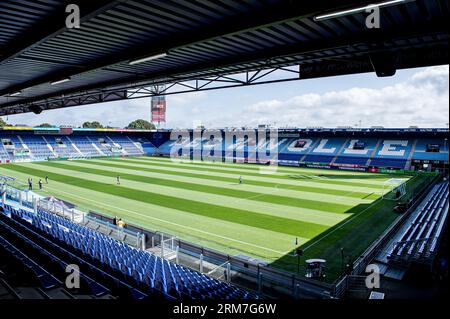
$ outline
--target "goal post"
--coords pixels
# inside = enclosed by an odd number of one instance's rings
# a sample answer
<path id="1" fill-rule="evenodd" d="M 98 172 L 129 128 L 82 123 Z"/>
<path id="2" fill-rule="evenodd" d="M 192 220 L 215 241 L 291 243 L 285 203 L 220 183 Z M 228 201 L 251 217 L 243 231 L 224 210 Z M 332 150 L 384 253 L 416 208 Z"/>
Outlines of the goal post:
<path id="1" fill-rule="evenodd" d="M 231 276 L 230 278 L 231 272 L 231 267 L 230 262 L 227 261 L 215 267 L 205 274 L 208 276 L 222 281 L 229 282 L 231 281 Z"/>
<path id="2" fill-rule="evenodd" d="M 178 249 L 176 245 L 176 237 L 172 237 L 161 241 L 161 243 L 156 247 L 160 248 L 161 253 L 161 257 L 164 259 L 171 260 L 176 259 L 178 255 Z"/>
<path id="3" fill-rule="evenodd" d="M 406 180 L 402 179 L 393 178 L 386 181 L 382 184 L 381 194 L 383 199 L 394 200 L 398 200 L 402 198 L 406 195 L 407 192 L 406 187 Z"/>

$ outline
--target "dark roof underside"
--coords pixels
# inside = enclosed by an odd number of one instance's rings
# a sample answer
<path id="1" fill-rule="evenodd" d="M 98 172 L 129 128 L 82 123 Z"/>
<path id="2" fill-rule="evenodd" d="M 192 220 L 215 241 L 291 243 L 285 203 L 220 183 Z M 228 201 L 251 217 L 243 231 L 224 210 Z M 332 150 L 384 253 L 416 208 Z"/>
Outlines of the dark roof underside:
<path id="1" fill-rule="evenodd" d="M 314 19 L 316 15 L 369 4 L 374 1 L 354 1 L 350 0 L 330 1 L 321 0 L 307 1 L 269 0 L 171 0 L 101 1 L 8 0 L 0 2 L 0 115 L 28 112 L 37 106 L 42 110 L 69 105 L 51 103 L 55 101 L 75 96 L 80 98 L 74 105 L 87 104 L 82 99 L 92 93 L 118 91 L 144 85 L 171 83 L 178 79 L 189 80 L 272 67 L 300 65 L 300 79 L 366 72 L 370 72 L 392 68 L 399 69 L 444 64 L 448 64 L 448 34 L 449 0 L 416 0 L 381 8 L 381 29 L 369 29 L 364 26 L 367 13 L 359 13 L 318 21 Z M 81 11 L 81 29 L 65 29 L 66 9 L 68 3 L 79 3 Z M 167 52 L 166 57 L 134 65 L 129 64 L 130 60 Z M 55 85 L 49 83 L 69 77 L 71 81 Z M 127 98 L 126 93 L 115 98 Z M 16 92 L 22 93 L 11 97 Z"/>

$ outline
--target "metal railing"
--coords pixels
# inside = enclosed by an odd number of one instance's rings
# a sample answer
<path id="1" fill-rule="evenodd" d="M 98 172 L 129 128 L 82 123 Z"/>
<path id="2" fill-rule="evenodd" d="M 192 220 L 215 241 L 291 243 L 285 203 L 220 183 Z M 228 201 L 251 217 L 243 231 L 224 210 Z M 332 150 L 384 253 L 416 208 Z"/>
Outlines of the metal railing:
<path id="1" fill-rule="evenodd" d="M 36 212 L 40 210 L 57 215 L 78 224 L 82 224 L 92 229 L 87 223 L 94 223 L 98 226 L 95 230 L 115 239 L 122 241 L 138 249 L 145 249 L 145 238 L 143 234 L 132 229 L 123 228 L 89 214 L 73 208 L 69 208 L 55 201 L 47 200 L 38 195 L 26 190 L 21 190 L 13 186 L 4 184 L 1 188 L 2 194 L 2 204 L 8 203 Z"/>
<path id="2" fill-rule="evenodd" d="M 44 211 L 52 213 L 56 215 L 67 219 L 73 222 L 80 222 L 83 218 L 82 214 L 75 212 L 75 210 L 74 209 L 70 209 L 61 205 L 54 201 L 51 201 L 40 198 L 41 199 L 37 199 L 37 208 Z"/>
<path id="3" fill-rule="evenodd" d="M 236 256 L 232 256 L 212 249 L 207 248 L 182 240 L 164 232 L 148 230 L 134 225 L 128 223 L 127 228 L 144 234 L 147 240 L 146 245 L 151 251 L 159 256 L 163 253 L 168 261 L 175 261 L 181 265 L 206 274 L 221 265 L 227 265 L 230 274 L 226 276 L 226 281 L 245 289 L 255 291 L 269 298 L 298 298 L 304 296 L 313 296 L 317 298 L 330 298 L 333 287 L 333 285 L 328 283 L 306 278 L 299 274 L 295 274 L 258 263 L 249 261 Z M 111 218 L 98 213 L 90 211 L 90 215 L 94 215 L 101 220 L 111 221 Z M 177 252 L 176 258 L 171 254 L 166 254 L 161 252 L 161 247 L 165 247 L 170 245 L 170 252 Z M 161 245 L 162 241 L 168 245 Z"/>

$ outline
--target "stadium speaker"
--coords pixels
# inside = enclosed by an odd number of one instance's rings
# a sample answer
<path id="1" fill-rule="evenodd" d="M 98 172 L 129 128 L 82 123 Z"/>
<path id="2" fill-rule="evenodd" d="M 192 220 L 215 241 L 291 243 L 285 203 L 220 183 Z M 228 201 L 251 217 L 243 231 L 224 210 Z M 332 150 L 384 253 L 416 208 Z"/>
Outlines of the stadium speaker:
<path id="1" fill-rule="evenodd" d="M 369 55 L 372 66 L 378 77 L 386 77 L 395 75 L 397 67 L 398 59 L 398 55 L 394 53 L 390 52 L 378 52 L 376 53 L 372 53 Z"/>
<path id="2" fill-rule="evenodd" d="M 42 108 L 40 106 L 36 105 L 31 105 L 30 107 L 29 105 L 29 110 L 36 114 L 40 114 L 42 112 Z"/>
<path id="3" fill-rule="evenodd" d="M 296 254 L 299 256 L 303 255 L 303 250 L 299 248 L 296 249 Z"/>

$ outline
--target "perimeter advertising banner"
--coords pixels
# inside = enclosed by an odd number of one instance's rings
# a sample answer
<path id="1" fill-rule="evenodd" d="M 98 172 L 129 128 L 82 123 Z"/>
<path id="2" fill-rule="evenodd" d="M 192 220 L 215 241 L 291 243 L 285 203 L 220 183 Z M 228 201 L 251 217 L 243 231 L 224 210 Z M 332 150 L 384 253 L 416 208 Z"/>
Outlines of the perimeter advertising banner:
<path id="1" fill-rule="evenodd" d="M 151 122 L 155 123 L 159 123 L 166 122 L 166 103 L 165 96 L 154 96 L 156 97 L 152 97 L 151 104 Z"/>
<path id="2" fill-rule="evenodd" d="M 368 171 L 368 167 L 352 164 L 331 164 L 316 162 L 299 162 L 299 166 L 304 167 L 312 168 L 331 169 L 343 170 L 354 171 Z"/>

